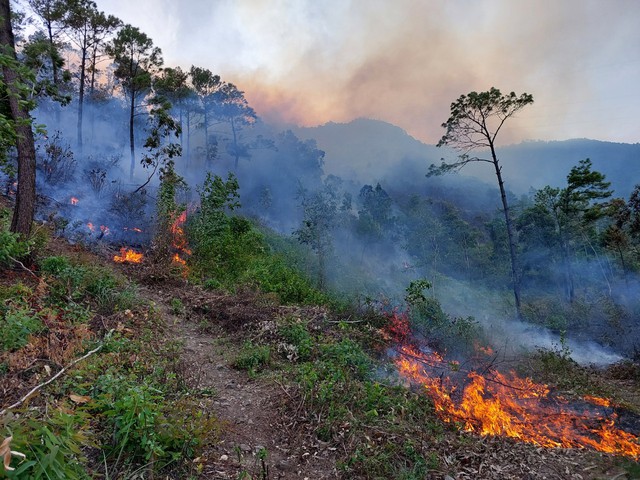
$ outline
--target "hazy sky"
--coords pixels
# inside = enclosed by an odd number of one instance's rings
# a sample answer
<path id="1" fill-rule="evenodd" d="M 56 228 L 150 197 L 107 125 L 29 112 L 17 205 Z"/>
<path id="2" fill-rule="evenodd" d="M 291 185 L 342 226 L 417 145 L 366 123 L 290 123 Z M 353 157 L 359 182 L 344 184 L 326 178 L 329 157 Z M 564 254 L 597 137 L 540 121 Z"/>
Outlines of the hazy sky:
<path id="1" fill-rule="evenodd" d="M 263 118 L 311 126 L 331 121 L 343 122 L 359 117 L 377 118 L 398 125 L 425 142 L 436 143 L 444 131 L 440 126 L 448 117 L 450 104 L 461 94 L 496 87 L 504 91 L 532 93 L 535 104 L 524 109 L 503 134 L 503 143 L 530 139 L 563 139 L 581 137 L 634 143 L 640 140 L 640 0 L 96 0 L 99 8 L 143 30 L 162 49 L 166 64 L 187 69 L 192 65 L 206 67 L 245 91 L 249 102 Z"/>

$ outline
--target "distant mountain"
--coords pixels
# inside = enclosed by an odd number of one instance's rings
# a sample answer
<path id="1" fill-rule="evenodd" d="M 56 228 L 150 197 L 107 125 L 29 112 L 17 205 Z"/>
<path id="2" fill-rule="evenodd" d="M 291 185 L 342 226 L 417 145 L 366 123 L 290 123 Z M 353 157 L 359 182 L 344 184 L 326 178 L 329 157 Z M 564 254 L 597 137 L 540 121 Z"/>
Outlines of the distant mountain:
<path id="1" fill-rule="evenodd" d="M 640 182 L 640 144 L 630 144 L 607 142 L 585 139 L 571 139 L 573 140 L 546 142 L 539 141 L 528 142 L 501 148 L 500 156 L 511 189 L 515 191 L 525 191 L 531 187 L 540 188 L 546 185 L 561 186 L 566 185 L 566 177 L 572 167 L 577 165 L 579 161 L 588 158 L 592 160 L 594 169 L 604 174 L 611 183 L 616 196 L 628 197 L 634 186 Z"/>
<path id="2" fill-rule="evenodd" d="M 442 157 L 452 161 L 457 154 L 449 150 L 422 143 L 397 126 L 381 121 L 366 119 L 357 119 L 348 123 L 331 123 L 311 128 L 297 128 L 294 132 L 302 139 L 316 139 L 319 148 L 326 151 L 324 173 L 331 173 L 360 184 L 381 182 L 392 184 L 408 182 L 416 187 L 423 183 L 427 185 L 425 175 L 430 164 L 439 164 Z M 517 195 L 529 192 L 531 188 L 540 188 L 547 185 L 564 187 L 569 170 L 584 158 L 591 158 L 595 169 L 605 174 L 618 196 L 627 197 L 636 183 L 640 183 L 640 144 L 625 144 L 582 139 L 561 141 L 529 141 L 514 145 L 501 147 L 498 152 L 503 168 L 503 174 L 508 188 Z M 477 164 L 466 167 L 461 173 L 465 176 L 475 177 L 493 186 L 495 181 L 494 171 L 485 164 Z"/>

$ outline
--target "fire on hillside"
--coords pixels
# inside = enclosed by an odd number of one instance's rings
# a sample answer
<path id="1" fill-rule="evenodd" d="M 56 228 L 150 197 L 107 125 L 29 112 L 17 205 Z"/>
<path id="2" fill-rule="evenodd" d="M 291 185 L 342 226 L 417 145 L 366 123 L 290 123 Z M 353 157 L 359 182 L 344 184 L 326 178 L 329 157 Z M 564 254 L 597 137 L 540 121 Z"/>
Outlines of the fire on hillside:
<path id="1" fill-rule="evenodd" d="M 591 448 L 599 451 L 627 456 L 636 459 L 640 458 L 640 443 L 637 436 L 618 427 L 618 415 L 610 400 L 592 396 L 585 396 L 581 399 L 571 400 L 553 392 L 547 385 L 536 383 L 529 378 L 522 378 L 513 371 L 503 374 L 491 365 L 474 369 L 463 369 L 459 363 L 446 360 L 444 356 L 421 344 L 410 334 L 407 317 L 394 312 L 390 332 L 392 337 L 399 342 L 393 350 L 392 357 L 400 375 L 413 385 L 418 386 L 430 397 L 439 416 L 446 422 L 459 423 L 465 430 L 483 435 L 496 435 L 509 437 L 544 447 L 581 448 Z M 487 351 L 478 350 L 482 354 L 487 355 Z"/>

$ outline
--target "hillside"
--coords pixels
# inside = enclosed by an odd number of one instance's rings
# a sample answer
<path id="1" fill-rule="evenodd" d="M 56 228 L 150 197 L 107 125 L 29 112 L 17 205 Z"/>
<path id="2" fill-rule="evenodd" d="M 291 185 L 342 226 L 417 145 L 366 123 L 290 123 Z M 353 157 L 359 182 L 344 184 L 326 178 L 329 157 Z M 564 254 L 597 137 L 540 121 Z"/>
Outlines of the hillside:
<path id="1" fill-rule="evenodd" d="M 348 123 L 331 123 L 311 128 L 300 128 L 295 131 L 302 138 L 314 138 L 325 153 L 325 172 L 363 183 L 381 182 L 389 187 L 407 177 L 417 181 L 424 176 L 430 164 L 439 164 L 442 157 L 449 159 L 455 158 L 454 152 L 420 142 L 398 127 L 385 122 L 367 119 L 358 119 Z M 582 139 L 551 142 L 533 141 L 501 147 L 498 152 L 503 164 L 504 177 L 509 189 L 517 195 L 528 193 L 531 188 L 539 189 L 546 185 L 557 186 L 562 185 L 569 170 L 581 160 L 591 158 L 595 169 L 605 174 L 619 196 L 627 197 L 640 177 L 640 144 L 625 144 Z M 495 182 L 494 173 L 482 165 L 471 165 L 460 173 L 482 180 L 492 186 Z"/>
<path id="2" fill-rule="evenodd" d="M 410 479 L 633 478 L 638 466 L 623 458 L 584 449 L 543 448 L 500 436 L 487 436 L 467 432 L 462 423 L 440 413 L 417 378 L 404 376 L 399 359 L 410 361 L 423 353 L 406 353 L 416 341 L 397 316 L 343 306 L 282 304 L 275 293 L 268 295 L 239 284 L 232 292 L 195 285 L 184 279 L 179 268 L 165 269 L 153 261 L 152 252 L 140 262 L 114 263 L 115 249 L 104 242 L 85 248 L 59 238 L 46 241 L 27 265 L 14 263 L 0 268 L 0 291 L 3 301 L 3 328 L 1 413 L 5 436 L 12 435 L 11 449 L 26 454 L 26 461 L 10 460 L 16 472 L 0 472 L 0 478 L 137 478 L 267 479 L 402 478 Z M 473 360 L 486 370 L 512 368 L 552 384 L 555 394 L 584 407 L 587 395 L 605 395 L 613 399 L 613 407 L 596 407 L 599 415 L 618 415 L 626 428 L 638 431 L 640 424 L 633 412 L 640 412 L 637 365 L 626 363 L 603 370 L 584 368 L 552 352 L 516 359 L 485 353 Z M 455 376 L 469 368 L 451 361 L 440 373 Z M 41 386 L 36 394 L 23 398 L 31 388 Z M 430 367 L 424 362 L 418 370 L 426 372 Z"/>

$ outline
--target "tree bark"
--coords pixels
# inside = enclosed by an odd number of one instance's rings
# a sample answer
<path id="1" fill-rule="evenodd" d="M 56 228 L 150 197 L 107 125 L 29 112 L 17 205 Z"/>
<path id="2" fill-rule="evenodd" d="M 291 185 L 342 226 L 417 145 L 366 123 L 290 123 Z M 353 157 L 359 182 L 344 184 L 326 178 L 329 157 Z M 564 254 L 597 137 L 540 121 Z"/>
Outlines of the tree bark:
<path id="1" fill-rule="evenodd" d="M 515 236 L 503 180 L 501 173 L 501 168 L 498 161 L 493 142 L 491 142 L 490 147 L 494 166 L 499 186 L 505 219 L 507 231 L 511 264 L 511 273 L 514 296 L 517 318 L 522 319 L 521 308 L 521 300 L 520 281 L 518 271 L 518 267 Z"/>
<path id="2" fill-rule="evenodd" d="M 130 180 L 134 180 L 133 179 L 135 167 L 135 155 L 134 132 L 134 126 L 135 104 L 135 92 L 133 89 L 130 93 L 131 97 L 130 110 L 129 126 L 130 146 Z"/>
<path id="3" fill-rule="evenodd" d="M 85 89 L 86 74 L 85 74 L 87 54 L 87 48 L 83 47 L 81 55 L 80 75 L 79 86 L 78 108 L 77 129 L 77 143 L 79 154 L 82 154 L 83 144 L 83 109 Z"/>
<path id="4" fill-rule="evenodd" d="M 2 71 L 9 95 L 9 105 L 17 136 L 18 166 L 18 183 L 14 210 L 10 230 L 25 237 L 30 235 L 35 211 L 36 193 L 36 165 L 34 139 L 31 124 L 31 118 L 27 109 L 20 101 L 17 84 L 20 80 L 17 73 L 10 66 L 3 66 Z M 0 31 L 0 43 L 7 54 L 16 60 L 15 42 L 11 24 L 10 0 L 0 0 L 0 13 L 2 24 Z"/>

